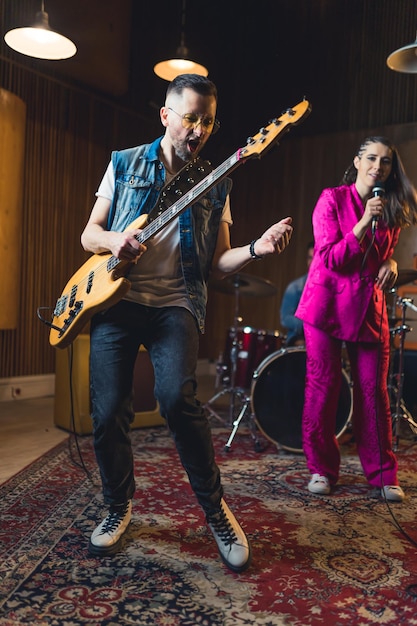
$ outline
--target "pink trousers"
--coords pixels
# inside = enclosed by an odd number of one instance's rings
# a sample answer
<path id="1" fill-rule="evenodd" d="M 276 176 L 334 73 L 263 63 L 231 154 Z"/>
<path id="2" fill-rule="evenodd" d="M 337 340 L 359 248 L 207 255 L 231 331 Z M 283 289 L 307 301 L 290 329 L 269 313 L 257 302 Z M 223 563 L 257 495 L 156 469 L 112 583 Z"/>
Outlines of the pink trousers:
<path id="1" fill-rule="evenodd" d="M 346 342 L 353 384 L 353 402 L 352 427 L 358 453 L 366 479 L 370 485 L 377 487 L 385 485 L 398 485 L 397 472 L 397 461 L 392 449 L 392 432 L 390 406 L 387 388 L 387 380 L 389 364 L 389 346 L 370 342 L 354 343 Z M 338 442 L 335 436 L 337 407 L 341 383 L 341 357 L 342 341 L 334 338 L 309 324 L 304 324 L 307 359 L 304 409 L 302 423 L 303 447 L 309 472 L 327 476 L 332 486 L 339 480 L 340 454 Z"/>

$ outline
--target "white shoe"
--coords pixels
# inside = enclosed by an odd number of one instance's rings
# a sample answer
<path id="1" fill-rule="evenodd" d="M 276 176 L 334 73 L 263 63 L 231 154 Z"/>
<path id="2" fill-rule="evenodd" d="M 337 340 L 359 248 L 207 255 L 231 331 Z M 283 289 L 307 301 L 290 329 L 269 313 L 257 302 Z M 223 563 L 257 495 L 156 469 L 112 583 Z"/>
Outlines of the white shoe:
<path id="1" fill-rule="evenodd" d="M 388 501 L 397 502 L 401 502 L 404 500 L 405 496 L 404 492 L 400 486 L 392 485 L 385 485 L 381 490 L 381 496 Z"/>
<path id="2" fill-rule="evenodd" d="M 311 493 L 318 494 L 329 494 L 331 490 L 330 484 L 328 478 L 317 473 L 312 475 L 310 482 L 308 484 L 308 489 Z"/>
<path id="3" fill-rule="evenodd" d="M 131 520 L 132 503 L 130 499 L 124 506 L 110 507 L 108 515 L 105 518 L 93 532 L 90 539 L 89 546 L 89 552 L 94 555 L 103 556 L 113 554 L 118 550 L 123 536 Z"/>
<path id="4" fill-rule="evenodd" d="M 221 558 L 227 567 L 235 572 L 242 572 L 250 565 L 251 557 L 251 547 L 248 539 L 234 516 L 222 498 L 220 505 L 220 511 L 207 515 L 207 522 L 217 544 Z"/>

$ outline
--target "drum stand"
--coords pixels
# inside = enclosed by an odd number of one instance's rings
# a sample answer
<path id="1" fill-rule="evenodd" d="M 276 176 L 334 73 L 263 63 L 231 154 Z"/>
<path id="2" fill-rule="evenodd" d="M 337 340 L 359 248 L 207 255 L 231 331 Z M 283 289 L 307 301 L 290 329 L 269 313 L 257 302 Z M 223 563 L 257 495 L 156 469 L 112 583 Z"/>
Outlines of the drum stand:
<path id="1" fill-rule="evenodd" d="M 237 339 L 237 329 L 236 322 L 232 329 L 232 335 L 233 341 L 231 349 L 231 367 L 230 386 L 229 386 L 215 394 L 204 406 L 210 414 L 224 424 L 226 423 L 214 409 L 211 405 L 213 403 L 225 394 L 230 394 L 229 413 L 229 419 L 228 424 L 233 426 L 230 436 L 224 448 L 226 452 L 230 451 L 231 445 L 240 424 L 247 412 L 250 404 L 250 397 L 245 389 L 234 386 L 236 371 L 237 357 L 239 345 Z M 251 437 L 254 441 L 254 446 L 256 451 L 260 451 L 262 446 L 256 432 L 256 427 L 251 413 L 249 416 L 250 420 L 249 425 Z M 240 403 L 240 411 L 235 419 L 236 409 L 236 398 Z M 218 378 L 223 370 L 220 363 L 218 367 Z M 235 322 L 241 320 L 241 318 L 235 318 Z"/>
<path id="2" fill-rule="evenodd" d="M 226 394 L 230 395 L 229 408 L 229 417 L 227 425 L 232 425 L 233 429 L 225 446 L 225 450 L 229 451 L 233 439 L 242 420 L 246 413 L 250 403 L 250 398 L 245 389 L 235 386 L 236 379 L 238 355 L 240 346 L 238 339 L 238 325 L 243 321 L 239 314 L 239 291 L 240 283 L 237 276 L 234 284 L 235 308 L 233 324 L 231 331 L 232 344 L 230 350 L 230 376 L 227 386 L 215 394 L 204 406 L 211 416 L 215 418 L 223 424 L 226 425 L 225 421 L 214 409 L 212 405 L 220 398 Z M 217 364 L 217 382 L 221 377 L 224 372 L 224 366 L 220 363 Z M 258 441 L 251 423 L 251 434 L 255 442 L 256 449 L 258 449 Z M 237 417 L 235 420 L 236 410 L 236 401 L 240 402 L 240 409 Z"/>
<path id="3" fill-rule="evenodd" d="M 417 424 L 406 407 L 402 397 L 404 378 L 403 367 L 404 369 L 404 345 L 406 333 L 411 330 L 409 326 L 405 324 L 407 306 L 417 313 L 417 308 L 409 298 L 399 298 L 395 300 L 395 304 L 402 308 L 402 312 L 401 325 L 390 329 L 391 336 L 399 335 L 400 339 L 399 349 L 398 372 L 394 375 L 392 363 L 390 366 L 389 381 L 388 388 L 392 391 L 395 398 L 395 406 L 393 414 L 392 412 L 393 430 L 395 433 L 395 445 L 394 449 L 397 450 L 399 445 L 401 420 L 405 420 L 413 433 L 417 436 Z"/>

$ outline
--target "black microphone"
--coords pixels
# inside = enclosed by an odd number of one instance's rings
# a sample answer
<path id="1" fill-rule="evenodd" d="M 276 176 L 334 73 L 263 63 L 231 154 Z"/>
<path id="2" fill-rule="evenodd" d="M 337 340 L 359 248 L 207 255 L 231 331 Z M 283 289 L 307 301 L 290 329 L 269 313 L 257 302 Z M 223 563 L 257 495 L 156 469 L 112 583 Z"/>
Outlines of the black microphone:
<path id="1" fill-rule="evenodd" d="M 372 196 L 375 197 L 385 197 L 385 184 L 380 181 L 376 183 L 372 189 Z M 374 235 L 376 231 L 379 218 L 378 216 L 374 216 L 372 219 L 372 223 L 371 227 L 372 235 Z"/>

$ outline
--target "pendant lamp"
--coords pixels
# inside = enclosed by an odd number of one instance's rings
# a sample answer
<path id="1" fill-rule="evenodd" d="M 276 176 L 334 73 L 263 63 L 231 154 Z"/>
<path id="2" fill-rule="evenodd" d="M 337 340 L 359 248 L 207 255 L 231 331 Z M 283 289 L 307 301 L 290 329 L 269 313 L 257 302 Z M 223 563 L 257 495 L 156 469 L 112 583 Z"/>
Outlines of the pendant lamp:
<path id="1" fill-rule="evenodd" d="M 176 51 L 176 55 L 174 58 L 157 63 L 153 68 L 156 75 L 165 80 L 171 81 L 179 75 L 186 73 L 193 73 L 204 76 L 208 76 L 208 71 L 206 67 L 190 59 L 188 49 L 185 44 L 185 28 L 186 6 L 186 0 L 183 0 L 182 4 L 181 23 L 181 33 L 180 44 Z"/>
<path id="2" fill-rule="evenodd" d="M 389 68 L 395 71 L 406 73 L 417 73 L 417 35 L 416 37 L 416 41 L 413 43 L 396 50 L 389 55 L 387 59 L 387 64 Z"/>
<path id="3" fill-rule="evenodd" d="M 4 39 L 8 46 L 20 53 L 34 58 L 53 60 L 60 60 L 69 58 L 75 55 L 77 49 L 75 45 L 71 40 L 55 31 L 50 28 L 48 15 L 44 10 L 44 2 L 42 0 L 41 5 L 41 10 L 37 12 L 34 24 L 29 27 L 16 28 L 9 31 L 5 34 Z"/>

